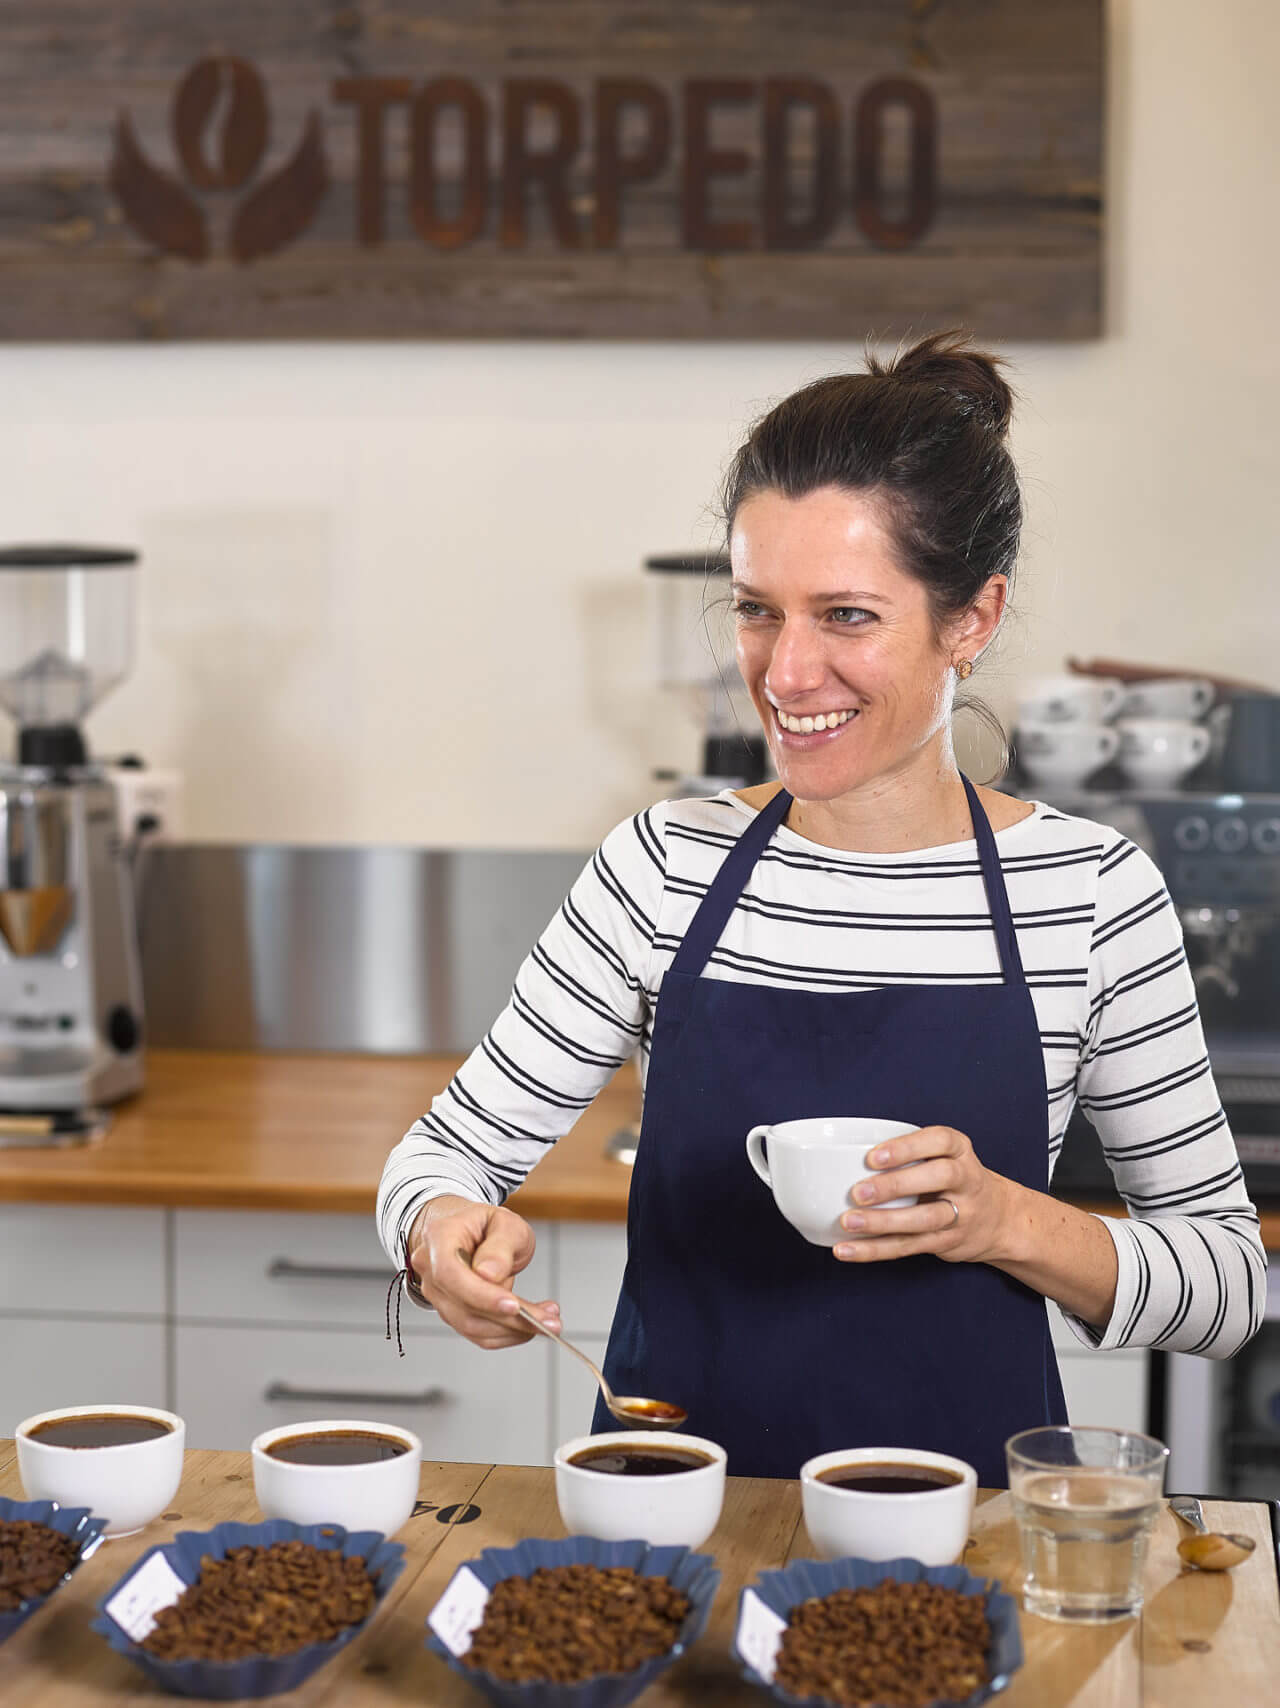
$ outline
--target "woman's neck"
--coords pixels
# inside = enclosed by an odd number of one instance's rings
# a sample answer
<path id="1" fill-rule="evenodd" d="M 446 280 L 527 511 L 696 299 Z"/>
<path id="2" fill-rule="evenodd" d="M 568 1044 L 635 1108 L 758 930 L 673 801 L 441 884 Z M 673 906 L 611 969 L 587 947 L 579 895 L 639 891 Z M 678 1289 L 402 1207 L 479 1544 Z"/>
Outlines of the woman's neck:
<path id="1" fill-rule="evenodd" d="M 814 842 L 841 850 L 872 853 L 901 852 L 934 847 L 971 839 L 974 833 L 968 801 L 949 741 L 925 749 L 903 767 L 872 779 L 845 794 L 827 801 L 794 801 L 786 820 L 788 828 Z"/>

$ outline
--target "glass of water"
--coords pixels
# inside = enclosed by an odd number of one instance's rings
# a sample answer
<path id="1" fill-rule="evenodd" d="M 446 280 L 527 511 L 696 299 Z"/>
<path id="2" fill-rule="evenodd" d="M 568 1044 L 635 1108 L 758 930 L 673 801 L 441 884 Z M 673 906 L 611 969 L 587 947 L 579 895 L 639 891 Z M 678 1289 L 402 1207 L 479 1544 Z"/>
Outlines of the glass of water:
<path id="1" fill-rule="evenodd" d="M 1121 1429 L 1063 1426 L 1025 1430 L 1006 1442 L 1008 1473 L 1024 1569 L 1023 1605 L 1027 1612 L 1063 1622 L 1100 1623 L 1131 1617 L 1142 1607 L 1142 1575 L 1151 1527 L 1161 1502 L 1168 1449 L 1153 1437 Z"/>

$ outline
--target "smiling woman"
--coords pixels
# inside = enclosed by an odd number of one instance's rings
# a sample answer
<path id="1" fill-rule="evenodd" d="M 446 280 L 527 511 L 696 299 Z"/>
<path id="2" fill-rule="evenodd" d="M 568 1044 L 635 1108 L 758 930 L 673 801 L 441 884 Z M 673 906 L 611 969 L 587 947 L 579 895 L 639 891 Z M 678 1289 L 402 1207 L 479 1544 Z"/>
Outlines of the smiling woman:
<path id="1" fill-rule="evenodd" d="M 1000 624 L 1015 566 L 1022 506 L 1005 438 L 1013 398 L 994 360 L 955 334 L 937 335 L 862 374 L 824 379 L 783 400 L 758 423 L 735 458 L 724 486 L 740 666 L 774 756 L 780 784 L 654 806 L 610 835 L 521 969 L 510 1004 L 454 1080 L 388 1159 L 378 1205 L 388 1251 L 405 1236 L 423 1293 L 453 1327 L 485 1347 L 526 1339 L 513 1289 L 533 1250 L 532 1230 L 500 1204 L 638 1043 L 646 1066 L 644 1114 L 630 1194 L 627 1266 L 604 1369 L 616 1390 L 659 1395 L 688 1409 L 690 1430 L 725 1446 L 733 1473 L 792 1477 L 816 1453 L 889 1443 L 963 1458 L 986 1485 L 1003 1484 L 1006 1437 L 1066 1417 L 1045 1304 L 1057 1300 L 1083 1343 L 1231 1355 L 1259 1325 L 1266 1261 L 1209 1065 L 1177 920 L 1156 867 L 1113 829 L 976 787 L 958 771 L 950 737 L 956 680 L 967 678 Z M 781 1215 L 744 1151 L 758 1123 L 861 1116 L 906 1124 L 867 1156 L 871 1178 L 854 1180 L 833 1248 L 810 1245 Z M 1129 1219 L 1089 1216 L 1048 1196 L 1050 1174 L 1076 1101 L 1099 1129 Z M 534 1308 L 552 1326 L 559 1312 L 550 1299 Z"/>

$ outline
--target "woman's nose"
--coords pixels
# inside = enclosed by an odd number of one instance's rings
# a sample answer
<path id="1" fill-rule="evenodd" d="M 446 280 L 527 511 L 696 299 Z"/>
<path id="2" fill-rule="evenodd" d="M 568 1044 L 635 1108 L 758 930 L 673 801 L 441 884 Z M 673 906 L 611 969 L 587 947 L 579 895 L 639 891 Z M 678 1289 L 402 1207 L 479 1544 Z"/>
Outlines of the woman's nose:
<path id="1" fill-rule="evenodd" d="M 785 623 L 777 636 L 765 677 L 766 690 L 781 704 L 820 687 L 826 672 L 821 640 L 808 622 Z"/>

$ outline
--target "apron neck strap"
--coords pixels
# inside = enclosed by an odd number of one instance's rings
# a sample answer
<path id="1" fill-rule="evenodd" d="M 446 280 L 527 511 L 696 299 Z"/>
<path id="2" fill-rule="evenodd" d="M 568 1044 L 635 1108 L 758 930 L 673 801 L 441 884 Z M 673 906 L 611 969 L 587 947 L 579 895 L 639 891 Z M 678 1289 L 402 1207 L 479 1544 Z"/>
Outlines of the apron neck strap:
<path id="1" fill-rule="evenodd" d="M 756 862 L 790 808 L 792 797 L 782 788 L 759 812 L 728 853 L 701 903 L 673 961 L 671 971 L 696 977 L 700 974 L 720 938 Z"/>
<path id="2" fill-rule="evenodd" d="M 1004 980 L 1005 984 L 1025 984 L 1025 978 L 1013 926 L 1011 911 L 1002 869 L 989 821 L 975 789 L 967 777 L 960 774 L 967 797 Z"/>
<path id="3" fill-rule="evenodd" d="M 789 810 L 793 798 L 782 788 L 759 812 L 728 853 L 702 901 L 672 963 L 671 971 L 695 977 L 701 973 L 725 928 L 755 864 Z M 982 874 L 1005 984 L 1025 984 L 1025 977 L 1016 940 L 1003 873 L 989 821 L 971 782 L 961 773 L 972 820 Z"/>

